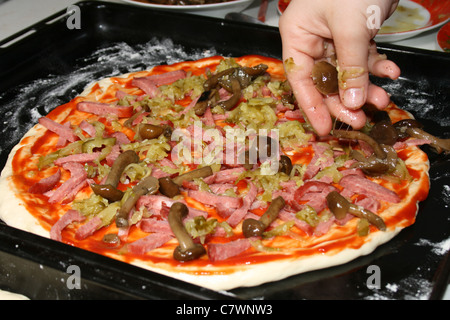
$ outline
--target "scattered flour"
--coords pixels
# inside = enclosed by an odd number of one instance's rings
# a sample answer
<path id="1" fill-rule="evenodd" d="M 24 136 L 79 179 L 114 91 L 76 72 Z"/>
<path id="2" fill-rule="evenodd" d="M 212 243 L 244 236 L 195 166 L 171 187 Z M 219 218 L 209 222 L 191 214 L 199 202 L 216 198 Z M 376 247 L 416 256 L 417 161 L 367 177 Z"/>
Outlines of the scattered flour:
<path id="1" fill-rule="evenodd" d="M 124 42 L 116 43 L 104 48 L 100 48 L 75 62 L 74 66 L 69 67 L 74 70 L 60 74 L 51 74 L 44 78 L 38 79 L 7 91 L 0 94 L 1 115 L 3 120 L 1 134 L 4 141 L 0 147 L 0 153 L 7 152 L 17 143 L 24 133 L 36 123 L 40 117 L 44 116 L 57 106 L 69 101 L 78 95 L 89 83 L 105 78 L 131 72 L 149 69 L 157 65 L 174 63 L 187 60 L 195 60 L 219 54 L 213 48 L 201 50 L 202 49 L 191 50 L 179 45 L 175 44 L 169 39 L 159 39 L 155 38 L 146 43 L 135 46 L 131 46 Z"/>
<path id="2" fill-rule="evenodd" d="M 444 185 L 443 188 L 443 200 L 445 204 L 445 206 L 447 209 L 450 205 L 450 186 L 448 185 Z"/>
<path id="3" fill-rule="evenodd" d="M 430 280 L 424 278 L 423 274 L 428 272 L 431 270 L 420 268 L 418 268 L 414 273 L 396 283 L 387 283 L 384 287 L 379 290 L 374 290 L 372 295 L 365 297 L 366 300 L 393 300 L 397 299 L 408 300 L 427 300 L 431 295 L 434 285 Z M 436 255 L 442 256 L 448 253 L 450 249 L 450 238 L 437 243 L 434 243 L 425 239 L 421 239 L 414 245 L 421 246 L 431 247 L 431 252 Z"/>
<path id="4" fill-rule="evenodd" d="M 447 253 L 450 249 L 450 238 L 448 238 L 438 243 L 434 243 L 428 240 L 424 239 L 420 239 L 418 243 L 416 244 L 419 246 L 430 246 L 433 253 L 437 255 L 443 255 Z"/>
<path id="5" fill-rule="evenodd" d="M 445 92 L 442 92 L 441 89 L 431 85 L 427 79 L 422 79 L 419 81 L 412 81 L 400 77 L 398 80 L 389 82 L 381 85 L 391 96 L 392 99 L 400 108 L 405 109 L 412 113 L 415 117 L 432 121 L 442 127 L 446 127 L 450 126 L 450 114 L 447 110 L 448 101 L 445 97 Z M 435 97 L 443 97 L 441 99 Z"/>

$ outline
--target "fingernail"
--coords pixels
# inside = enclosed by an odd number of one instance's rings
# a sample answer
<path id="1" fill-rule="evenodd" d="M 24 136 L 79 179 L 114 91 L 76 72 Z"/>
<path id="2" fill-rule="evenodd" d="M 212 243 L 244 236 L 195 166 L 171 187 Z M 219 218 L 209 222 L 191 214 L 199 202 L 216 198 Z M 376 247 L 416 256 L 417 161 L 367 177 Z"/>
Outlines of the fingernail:
<path id="1" fill-rule="evenodd" d="M 349 108 L 358 108 L 362 106 L 365 102 L 364 93 L 362 88 L 351 88 L 344 91 L 343 102 L 344 106 L 348 107 Z"/>

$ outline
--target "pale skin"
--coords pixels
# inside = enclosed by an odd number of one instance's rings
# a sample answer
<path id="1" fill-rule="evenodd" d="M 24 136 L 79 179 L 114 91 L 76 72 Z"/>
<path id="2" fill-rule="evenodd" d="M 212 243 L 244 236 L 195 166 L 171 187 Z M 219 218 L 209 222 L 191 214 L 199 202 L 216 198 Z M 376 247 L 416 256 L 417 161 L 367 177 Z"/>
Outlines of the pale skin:
<path id="1" fill-rule="evenodd" d="M 383 89 L 370 83 L 369 78 L 369 73 L 375 76 L 396 79 L 400 76 L 400 69 L 396 64 L 377 52 L 376 44 L 372 41 L 378 30 L 374 28 L 368 28 L 367 21 L 370 15 L 367 11 L 369 6 L 375 5 L 379 8 L 381 23 L 393 13 L 399 0 L 292 0 L 288 7 L 280 18 L 279 26 L 283 45 L 283 59 L 287 76 L 299 105 L 318 135 L 323 136 L 329 134 L 333 127 L 333 120 L 337 119 L 350 125 L 355 129 L 361 129 L 366 124 L 366 117 L 361 108 L 364 104 L 369 103 L 380 109 L 386 108 L 390 101 L 390 97 Z M 324 96 L 315 89 L 311 76 L 311 71 L 316 61 L 328 58 L 335 54 L 340 77 L 339 94 L 335 95 Z"/>

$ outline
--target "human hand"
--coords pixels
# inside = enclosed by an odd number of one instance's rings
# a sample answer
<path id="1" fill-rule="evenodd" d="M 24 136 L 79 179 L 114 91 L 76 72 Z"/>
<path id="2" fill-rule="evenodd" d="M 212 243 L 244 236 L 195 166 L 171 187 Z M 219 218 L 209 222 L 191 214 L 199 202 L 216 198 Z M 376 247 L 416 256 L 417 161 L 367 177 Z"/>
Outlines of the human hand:
<path id="1" fill-rule="evenodd" d="M 341 121 L 350 125 L 355 129 L 360 129 L 365 125 L 366 117 L 361 107 L 366 103 L 370 103 L 380 109 L 386 108 L 390 100 L 389 95 L 381 88 L 369 83 L 369 72 L 375 76 L 396 79 L 400 74 L 400 69 L 394 62 L 387 60 L 385 56 L 378 54 L 375 43 L 372 41 L 378 30 L 374 28 L 369 28 L 367 23 L 369 6 L 374 5 L 380 9 L 380 24 L 392 14 L 398 4 L 398 0 L 292 0 L 286 10 L 280 18 L 279 27 L 283 44 L 283 59 L 287 76 L 294 94 L 299 104 L 310 123 L 319 135 L 326 135 L 332 130 L 332 116 Z M 316 61 L 332 57 L 334 54 L 337 58 L 337 62 L 339 78 L 339 95 L 332 95 L 324 96 L 316 90 L 311 77 L 311 72 Z"/>

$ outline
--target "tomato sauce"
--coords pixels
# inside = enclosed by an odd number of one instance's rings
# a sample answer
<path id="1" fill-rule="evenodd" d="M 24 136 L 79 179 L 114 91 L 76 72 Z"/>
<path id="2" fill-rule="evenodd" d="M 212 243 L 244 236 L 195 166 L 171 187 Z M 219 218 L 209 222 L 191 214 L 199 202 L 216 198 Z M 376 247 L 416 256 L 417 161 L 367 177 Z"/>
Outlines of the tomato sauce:
<path id="1" fill-rule="evenodd" d="M 126 252 L 126 242 L 117 247 L 102 242 L 103 236 L 108 233 L 116 233 L 117 229 L 114 224 L 99 230 L 92 236 L 83 240 L 75 239 L 76 224 L 63 229 L 62 236 L 65 243 L 107 256 L 127 262 L 138 260 L 150 261 L 154 264 L 162 263 L 174 267 L 182 266 L 189 270 L 190 266 L 198 267 L 193 271 L 187 271 L 196 274 L 207 274 L 211 272 L 227 273 L 233 270 L 228 268 L 279 260 L 306 257 L 318 254 L 334 254 L 346 248 L 356 249 L 365 244 L 367 238 L 356 235 L 353 224 L 339 226 L 341 238 L 318 237 L 305 235 L 302 231 L 297 233 L 305 240 L 299 244 L 298 240 L 287 237 L 283 239 L 288 246 L 279 251 L 259 253 L 253 247 L 237 257 L 214 263 L 215 271 L 206 271 L 202 269 L 213 264 L 206 256 L 191 262 L 181 263 L 166 255 L 159 256 L 151 254 L 135 255 Z M 57 150 L 55 144 L 58 138 L 53 132 L 47 131 L 25 139 L 21 142 L 22 147 L 17 152 L 12 162 L 14 174 L 13 180 L 18 196 L 23 200 L 27 211 L 37 218 L 47 231 L 71 207 L 67 204 L 49 204 L 44 195 L 30 195 L 27 191 L 37 181 L 55 172 L 55 168 L 48 168 L 39 172 L 37 168 L 38 157 Z M 205 74 L 205 70 L 214 70 L 221 58 L 213 57 L 200 60 L 195 67 L 189 62 L 183 62 L 170 66 L 158 66 L 149 71 L 138 72 L 131 76 L 112 78 L 113 85 L 106 89 L 95 83 L 86 97 L 79 97 L 53 110 L 47 117 L 61 123 L 70 122 L 77 126 L 87 115 L 75 109 L 78 102 L 98 97 L 109 102 L 117 100 L 116 95 L 117 90 L 123 90 L 130 94 L 138 94 L 140 90 L 133 87 L 131 83 L 133 76 L 145 76 L 172 71 L 181 68 L 195 75 Z M 403 182 L 395 187 L 397 194 L 407 203 L 394 210 L 394 214 L 384 217 L 388 229 L 398 226 L 407 226 L 413 224 L 417 210 L 416 202 L 425 199 L 428 194 L 429 182 L 423 171 L 408 166 L 410 177 L 419 183 L 418 192 L 411 197 L 408 183 Z M 283 65 L 276 59 L 251 56 L 236 60 L 241 64 L 251 60 L 253 64 L 264 63 L 269 65 L 269 71 L 275 78 L 282 79 L 284 75 Z M 308 164 L 315 154 L 310 145 L 291 155 L 291 159 L 294 164 Z M 189 206 L 208 211 L 210 217 L 221 219 L 214 210 L 206 207 L 193 199 L 186 197 Z M 129 231 L 128 243 L 147 235 L 134 226 Z M 243 236 L 238 232 L 232 238 L 208 239 L 212 241 L 231 241 Z M 399 151 L 399 157 L 405 161 L 409 158 L 411 150 Z M 172 252 L 177 244 L 175 240 L 165 244 L 162 248 L 169 248 Z M 135 132 L 123 126 L 123 131 L 131 140 Z M 239 190 L 247 189 L 247 184 L 243 180 L 237 184 Z M 255 208 L 254 213 L 261 216 L 265 210 Z M 97 119 L 109 127 L 108 120 L 101 117 Z M 187 106 L 191 99 L 187 98 L 179 103 Z M 371 233 L 380 232 L 371 226 Z M 84 191 L 88 195 L 90 188 L 86 187 Z M 399 118 L 406 116 L 400 112 Z M 68 178 L 66 172 L 63 180 Z"/>

